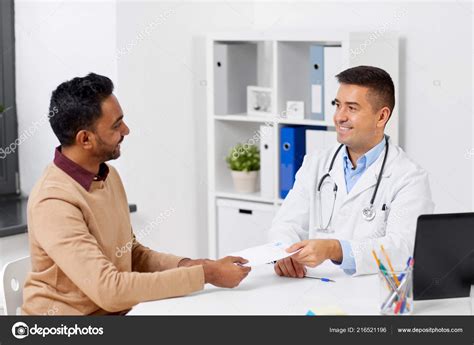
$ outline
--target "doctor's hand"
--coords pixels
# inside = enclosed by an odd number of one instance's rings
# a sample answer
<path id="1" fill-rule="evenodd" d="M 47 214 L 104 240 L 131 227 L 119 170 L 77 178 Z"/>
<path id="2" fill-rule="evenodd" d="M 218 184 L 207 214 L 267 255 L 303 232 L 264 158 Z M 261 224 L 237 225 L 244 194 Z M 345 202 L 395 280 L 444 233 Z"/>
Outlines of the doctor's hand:
<path id="1" fill-rule="evenodd" d="M 300 264 L 311 267 L 316 267 L 328 259 L 338 262 L 342 262 L 342 249 L 339 241 L 332 239 L 314 239 L 310 240 L 305 240 L 294 244 L 285 250 L 289 253 L 302 249 L 298 253 L 294 254 L 290 258 Z"/>
<path id="2" fill-rule="evenodd" d="M 243 279 L 247 276 L 251 269 L 252 268 L 241 266 L 249 261 L 240 257 L 227 256 L 221 259 L 203 264 L 205 279 L 205 283 L 209 283 L 218 287 L 232 288 L 238 286 Z"/>
<path id="3" fill-rule="evenodd" d="M 275 272 L 280 276 L 290 277 L 297 278 L 303 278 L 306 273 L 306 268 L 301 264 L 297 262 L 290 257 L 289 257 L 279 260 L 275 263 L 274 268 Z"/>

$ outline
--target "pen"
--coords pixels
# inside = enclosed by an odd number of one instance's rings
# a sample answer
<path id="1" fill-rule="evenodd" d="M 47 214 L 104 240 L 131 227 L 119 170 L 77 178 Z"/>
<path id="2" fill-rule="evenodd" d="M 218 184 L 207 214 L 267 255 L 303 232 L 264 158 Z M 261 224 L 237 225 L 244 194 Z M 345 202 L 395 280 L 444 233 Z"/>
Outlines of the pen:
<path id="1" fill-rule="evenodd" d="M 409 279 L 403 279 L 401 282 L 400 286 L 389 296 L 387 298 L 382 305 L 382 309 L 388 308 L 389 307 L 394 303 L 397 296 L 397 294 L 400 298 L 400 292 L 402 296 L 401 296 L 400 300 L 401 304 L 397 309 L 397 313 L 400 309 L 402 309 L 402 313 L 404 308 L 409 308 L 409 304 L 406 302 L 406 298 L 405 295 L 410 287 L 406 286 L 412 282 L 408 282 Z M 412 265 L 412 260 L 410 257 L 410 265 L 409 269 L 411 269 Z M 403 304 L 404 299 L 405 300 L 405 304 Z"/>
<path id="2" fill-rule="evenodd" d="M 386 269 L 384 265 L 381 263 L 374 250 L 372 250 L 372 254 L 375 260 L 382 275 L 388 284 L 388 286 L 392 291 L 396 292 L 397 296 L 400 297 L 398 290 L 397 292 L 397 287 L 396 283 L 389 274 Z"/>
<path id="3" fill-rule="evenodd" d="M 387 222 L 388 218 L 388 213 L 389 213 L 388 211 L 389 209 L 387 205 L 385 204 L 383 204 L 382 209 L 382 210 L 384 213 L 385 214 L 384 221 Z"/>
<path id="4" fill-rule="evenodd" d="M 383 303 L 381 309 L 383 310 L 389 307 L 394 303 L 396 298 L 399 297 L 402 290 L 406 284 L 407 283 L 407 279 L 406 279 L 402 281 L 399 287 L 394 290 L 392 290 L 392 292 L 386 299 Z"/>
<path id="5" fill-rule="evenodd" d="M 400 282 L 397 276 L 392 272 L 396 272 L 395 271 L 393 267 L 389 257 L 383 245 L 381 245 L 381 248 L 382 252 L 386 259 L 390 269 L 391 269 L 392 273 L 392 276 L 395 281 L 398 287 L 400 284 Z"/>
<path id="6" fill-rule="evenodd" d="M 408 260 L 404 271 L 406 271 L 410 265 L 411 263 L 412 257 L 410 256 Z M 404 277 L 405 275 L 405 273 L 401 273 L 399 277 L 398 278 L 400 282 Z"/>
<path id="7" fill-rule="evenodd" d="M 307 276 L 307 275 L 304 277 L 308 278 L 315 279 L 319 280 L 323 282 L 335 282 L 334 280 L 327 278 L 323 278 L 319 277 Z"/>
<path id="8" fill-rule="evenodd" d="M 388 271 L 382 263 L 381 262 L 379 268 L 389 285 L 392 290 L 396 292 L 399 298 L 400 296 L 399 292 L 397 292 L 397 287 L 398 287 L 396 283 L 390 275 Z"/>

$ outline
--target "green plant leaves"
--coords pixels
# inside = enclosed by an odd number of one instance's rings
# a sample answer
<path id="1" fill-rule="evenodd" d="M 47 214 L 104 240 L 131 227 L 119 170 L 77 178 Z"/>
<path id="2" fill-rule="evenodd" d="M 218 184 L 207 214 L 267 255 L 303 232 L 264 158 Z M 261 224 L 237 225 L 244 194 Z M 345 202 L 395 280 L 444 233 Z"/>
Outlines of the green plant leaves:
<path id="1" fill-rule="evenodd" d="M 258 147 L 254 145 L 239 143 L 230 150 L 228 155 L 225 159 L 230 169 L 236 171 L 256 171 L 260 170 L 260 152 Z"/>

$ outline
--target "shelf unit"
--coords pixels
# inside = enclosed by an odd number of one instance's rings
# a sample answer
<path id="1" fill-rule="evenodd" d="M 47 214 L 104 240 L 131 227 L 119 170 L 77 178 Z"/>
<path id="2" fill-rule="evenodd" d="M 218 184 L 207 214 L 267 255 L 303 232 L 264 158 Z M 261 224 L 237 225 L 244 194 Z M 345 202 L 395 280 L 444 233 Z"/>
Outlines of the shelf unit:
<path id="1" fill-rule="evenodd" d="M 360 65 L 373 65 L 384 69 L 392 76 L 395 86 L 397 103 L 398 99 L 398 37 L 393 33 L 387 33 L 375 40 L 370 32 L 337 32 L 329 31 L 312 33 L 304 32 L 259 33 L 250 32 L 216 33 L 207 35 L 207 79 L 208 83 L 207 102 L 208 158 L 208 231 L 209 257 L 214 258 L 222 256 L 218 251 L 218 239 L 219 233 L 217 217 L 217 199 L 226 199 L 273 205 L 276 211 L 284 201 L 279 196 L 279 143 L 280 127 L 288 125 L 325 126 L 330 130 L 335 130 L 332 120 L 317 120 L 306 118 L 299 121 L 282 117 L 288 100 L 304 100 L 307 114 L 310 102 L 309 85 L 309 47 L 313 44 L 341 47 L 343 69 Z M 262 116 L 246 115 L 245 103 L 237 113 L 215 113 L 216 91 L 214 83 L 215 46 L 223 43 L 235 45 L 242 44 L 254 44 L 256 54 L 252 55 L 256 60 L 250 70 L 256 69 L 255 81 L 252 85 L 271 88 L 274 105 L 274 116 Z M 273 169 L 275 183 L 272 197 L 263 196 L 258 192 L 250 194 L 239 194 L 233 191 L 232 179 L 224 159 L 230 148 L 238 142 L 244 143 L 254 139 L 258 146 L 258 134 L 261 124 L 273 127 L 273 142 L 275 149 Z M 386 129 L 394 143 L 398 145 L 398 118 L 396 106 Z M 230 77 L 227 83 L 233 83 Z"/>
<path id="2" fill-rule="evenodd" d="M 333 123 L 320 120 L 302 119 L 290 119 L 274 117 L 252 116 L 244 114 L 236 114 L 234 115 L 215 115 L 213 120 L 220 121 L 248 122 L 253 122 L 272 125 L 284 124 L 285 125 L 295 125 L 318 126 L 324 126 L 332 128 L 335 127 Z"/>

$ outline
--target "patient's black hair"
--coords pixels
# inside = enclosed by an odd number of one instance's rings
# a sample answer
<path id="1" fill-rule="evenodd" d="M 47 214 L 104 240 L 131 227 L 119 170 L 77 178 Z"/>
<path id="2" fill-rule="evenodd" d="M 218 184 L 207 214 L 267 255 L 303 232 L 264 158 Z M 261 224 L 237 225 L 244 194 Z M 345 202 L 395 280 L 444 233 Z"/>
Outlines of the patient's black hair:
<path id="1" fill-rule="evenodd" d="M 95 121 L 101 116 L 101 105 L 104 100 L 112 94 L 114 86 L 111 80 L 107 77 L 91 73 L 84 77 L 77 77 L 62 83 L 53 91 L 50 103 L 49 121 L 54 132 L 62 146 L 70 146 L 74 144 L 76 135 L 79 131 L 85 129 L 90 130 L 94 130 Z"/>

